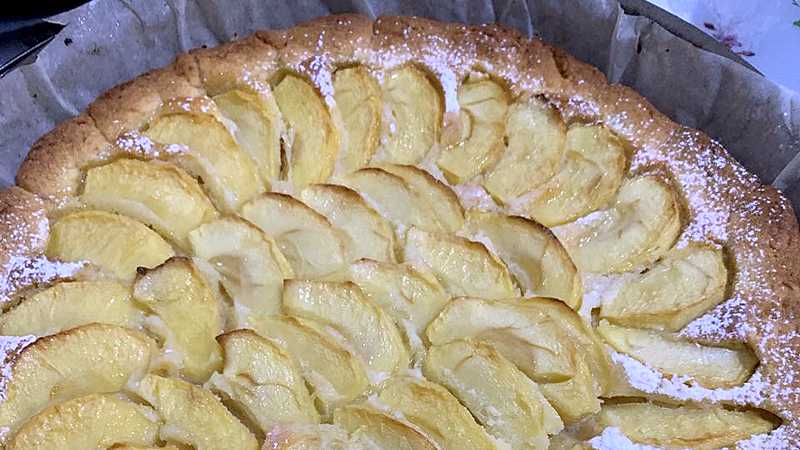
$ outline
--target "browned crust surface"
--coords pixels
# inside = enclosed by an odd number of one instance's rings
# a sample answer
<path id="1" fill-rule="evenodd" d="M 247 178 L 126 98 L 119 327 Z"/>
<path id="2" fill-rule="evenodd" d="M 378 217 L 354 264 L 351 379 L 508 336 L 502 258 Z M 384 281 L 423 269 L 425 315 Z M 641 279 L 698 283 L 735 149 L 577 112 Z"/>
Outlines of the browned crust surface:
<path id="1" fill-rule="evenodd" d="M 407 17 L 382 17 L 373 22 L 361 16 L 327 16 L 287 30 L 268 31 L 212 49 L 197 50 L 178 57 L 174 65 L 148 73 L 109 90 L 90 105 L 87 112 L 60 125 L 37 141 L 17 174 L 18 185 L 51 201 L 76 196 L 83 168 L 108 157 L 107 148 L 123 132 L 140 128 L 171 97 L 214 95 L 237 86 L 259 86 L 271 83 L 282 68 L 306 75 L 325 94 L 330 87 L 330 68 L 356 63 L 380 70 L 411 63 L 427 69 L 440 83 L 446 99 L 455 87 L 453 81 L 463 80 L 472 70 L 481 69 L 505 83 L 514 95 L 542 95 L 557 105 L 567 119 L 601 122 L 635 147 L 631 171 L 658 164 L 666 169 L 685 198 L 688 220 L 681 241 L 710 240 L 724 245 L 737 269 L 729 299 L 710 313 L 685 333 L 711 342 L 744 341 L 754 348 L 762 363 L 759 373 L 771 384 L 762 405 L 786 419 L 791 439 L 800 442 L 797 420 L 800 416 L 800 304 L 800 236 L 797 220 L 788 200 L 742 168 L 723 148 L 703 134 L 670 121 L 635 91 L 623 86 L 609 85 L 601 72 L 555 48 L 496 25 L 468 26 Z M 18 187 L 0 193 L 0 266 L 5 270 L 13 256 L 41 253 L 46 241 L 47 222 L 41 201 Z"/>

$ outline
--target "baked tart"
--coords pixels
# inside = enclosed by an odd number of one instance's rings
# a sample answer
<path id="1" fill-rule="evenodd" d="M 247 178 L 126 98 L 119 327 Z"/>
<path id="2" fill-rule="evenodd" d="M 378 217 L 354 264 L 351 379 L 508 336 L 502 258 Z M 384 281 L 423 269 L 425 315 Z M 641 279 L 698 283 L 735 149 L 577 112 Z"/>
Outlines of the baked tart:
<path id="1" fill-rule="evenodd" d="M 17 173 L 17 185 L 0 193 L 0 262 L 4 364 L 0 413 L 4 449 L 401 449 L 766 448 L 797 448 L 800 444 L 798 223 L 787 200 L 737 164 L 721 146 L 698 131 L 673 123 L 626 86 L 609 85 L 597 70 L 550 46 L 496 25 L 445 24 L 416 17 L 328 16 L 287 30 L 263 31 L 232 43 L 179 55 L 173 64 L 115 87 L 37 141 Z"/>

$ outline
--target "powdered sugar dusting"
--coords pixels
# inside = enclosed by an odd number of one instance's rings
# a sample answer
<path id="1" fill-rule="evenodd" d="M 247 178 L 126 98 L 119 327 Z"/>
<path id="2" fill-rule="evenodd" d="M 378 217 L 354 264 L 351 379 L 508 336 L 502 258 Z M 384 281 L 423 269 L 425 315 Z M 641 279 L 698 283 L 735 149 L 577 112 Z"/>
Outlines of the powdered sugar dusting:
<path id="1" fill-rule="evenodd" d="M 791 429 L 786 425 L 781 426 L 769 433 L 756 435 L 737 443 L 737 449 L 742 450 L 792 450 L 797 448 L 798 436 L 796 431 L 790 431 L 800 428 L 794 423 Z"/>
<path id="2" fill-rule="evenodd" d="M 14 256 L 10 258 L 5 267 L 7 272 L 0 280 L 0 302 L 7 302 L 14 293 L 21 288 L 42 285 L 60 279 L 73 277 L 85 266 L 85 262 L 66 262 L 52 261 L 42 255 L 32 257 L 22 256 Z"/>
<path id="3" fill-rule="evenodd" d="M 621 365 L 632 387 L 644 393 L 662 395 L 675 400 L 716 403 L 727 402 L 739 405 L 761 405 L 769 393 L 770 384 L 763 381 L 762 376 L 757 372 L 744 385 L 728 389 L 710 389 L 700 386 L 691 377 L 683 376 L 664 377 L 659 371 L 627 355 L 612 351 L 611 356 L 613 363 Z"/>
<path id="4" fill-rule="evenodd" d="M 608 427 L 603 430 L 601 435 L 595 437 L 587 442 L 596 450 L 659 450 L 659 448 L 635 443 L 628 439 L 617 427 Z"/>
<path id="5" fill-rule="evenodd" d="M 180 144 L 172 144 L 164 145 L 154 142 L 148 137 L 136 131 L 130 131 L 119 136 L 115 142 L 117 148 L 129 155 L 147 159 L 162 159 L 174 155 L 187 153 L 189 150 L 187 146 Z"/>

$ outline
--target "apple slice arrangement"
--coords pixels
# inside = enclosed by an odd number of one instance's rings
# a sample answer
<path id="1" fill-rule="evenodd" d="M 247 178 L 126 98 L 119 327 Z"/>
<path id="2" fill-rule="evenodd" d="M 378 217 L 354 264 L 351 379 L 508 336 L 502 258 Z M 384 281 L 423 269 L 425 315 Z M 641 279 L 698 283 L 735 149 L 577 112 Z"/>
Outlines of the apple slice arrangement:
<path id="1" fill-rule="evenodd" d="M 646 145 L 611 117 L 592 112 L 589 98 L 547 88 L 556 79 L 578 90 L 581 66 L 554 50 L 497 27 L 466 27 L 406 18 L 367 19 L 334 16 L 290 30 L 266 32 L 217 48 L 183 54 L 176 63 L 113 89 L 35 146 L 10 192 L 33 205 L 13 220 L 43 222 L 44 238 L 24 264 L 72 264 L 73 269 L 48 278 L 20 277 L 7 288 L 0 335 L 33 337 L 8 355 L 0 413 L 3 446 L 9 449 L 75 448 L 318 449 L 589 449 L 611 427 L 635 443 L 671 448 L 718 449 L 769 432 L 792 419 L 792 408 L 773 398 L 683 398 L 636 384 L 625 370 L 636 363 L 660 380 L 713 393 L 747 389 L 769 355 L 745 339 L 699 339 L 681 332 L 736 293 L 735 247 L 696 230 L 707 220 L 683 174 L 648 154 Z M 433 50 L 456 29 L 469 34 L 463 49 L 441 56 Z M 492 53 L 490 42 L 526 55 L 525 67 Z M 648 124 L 668 120 L 652 113 Z"/>

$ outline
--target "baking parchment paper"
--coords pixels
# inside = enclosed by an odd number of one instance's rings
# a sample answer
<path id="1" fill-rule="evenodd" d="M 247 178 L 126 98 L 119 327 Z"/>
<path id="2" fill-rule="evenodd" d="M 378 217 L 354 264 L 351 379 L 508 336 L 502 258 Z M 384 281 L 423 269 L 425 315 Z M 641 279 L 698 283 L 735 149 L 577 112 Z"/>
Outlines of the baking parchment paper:
<path id="1" fill-rule="evenodd" d="M 394 0 L 98 0 L 55 18 L 68 24 L 54 42 L 41 52 L 36 63 L 12 72 L 0 82 L 0 185 L 11 185 L 17 168 L 33 141 L 61 121 L 79 113 L 100 93 L 145 71 L 168 64 L 176 54 L 203 45 L 213 45 L 252 33 L 258 29 L 286 27 L 318 16 L 338 12 L 358 12 L 374 17 L 383 14 L 406 14 L 467 23 L 498 22 L 561 47 L 602 70 L 610 80 L 633 87 L 675 121 L 702 130 L 721 143 L 747 168 L 786 193 L 800 212 L 800 94 L 780 86 L 726 58 L 698 49 L 645 17 L 625 15 L 616 0 L 428 0 L 416 1 Z M 800 49 L 797 60 L 785 62 L 800 68 Z"/>

